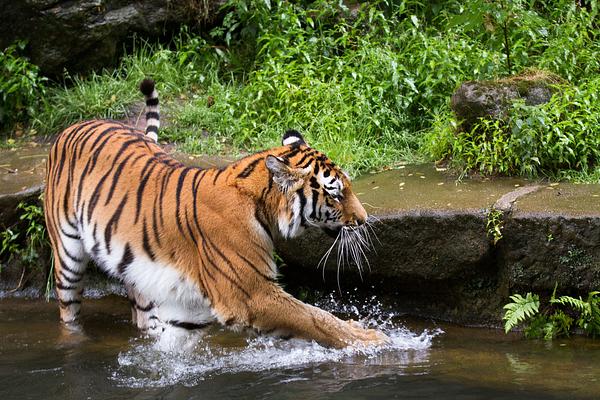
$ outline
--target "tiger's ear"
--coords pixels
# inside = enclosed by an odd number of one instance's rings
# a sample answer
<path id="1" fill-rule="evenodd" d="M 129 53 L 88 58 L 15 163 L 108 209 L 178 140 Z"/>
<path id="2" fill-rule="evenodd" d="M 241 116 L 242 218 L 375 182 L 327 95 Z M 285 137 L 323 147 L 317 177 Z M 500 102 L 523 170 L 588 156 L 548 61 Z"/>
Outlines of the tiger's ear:
<path id="1" fill-rule="evenodd" d="M 293 146 L 297 146 L 302 145 L 302 144 L 307 145 L 307 144 L 302 136 L 298 131 L 294 130 L 287 130 L 283 136 L 282 141 L 282 145 L 285 146 L 289 145 Z"/>
<path id="2" fill-rule="evenodd" d="M 273 180 L 285 194 L 290 191 L 299 189 L 304 183 L 304 178 L 306 174 L 304 170 L 296 169 L 289 166 L 284 159 L 269 154 L 266 158 L 265 163 L 267 168 L 272 174 Z"/>

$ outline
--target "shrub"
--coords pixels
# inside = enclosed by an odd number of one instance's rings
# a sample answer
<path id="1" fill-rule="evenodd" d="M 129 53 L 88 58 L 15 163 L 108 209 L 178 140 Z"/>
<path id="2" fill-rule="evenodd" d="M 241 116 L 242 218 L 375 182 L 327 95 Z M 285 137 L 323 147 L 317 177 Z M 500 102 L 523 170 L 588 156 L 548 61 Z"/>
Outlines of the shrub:
<path id="1" fill-rule="evenodd" d="M 0 134 L 5 134 L 14 128 L 15 124 L 26 122 L 30 117 L 36 113 L 36 108 L 44 94 L 45 83 L 46 79 L 40 76 L 38 67 L 32 64 L 25 58 L 18 55 L 25 47 L 25 42 L 18 42 L 0 52 Z"/>
<path id="2" fill-rule="evenodd" d="M 600 78 L 596 77 L 577 86 L 560 86 L 550 102 L 539 106 L 528 106 L 521 102 L 515 102 L 504 119 L 482 119 L 469 132 L 456 133 L 456 122 L 449 116 L 442 117 L 428 140 L 427 150 L 436 159 L 451 159 L 453 165 L 464 170 L 472 170 L 487 174 L 496 174 L 537 176 L 541 175 L 557 177 L 565 170 L 593 173 L 600 165 Z"/>

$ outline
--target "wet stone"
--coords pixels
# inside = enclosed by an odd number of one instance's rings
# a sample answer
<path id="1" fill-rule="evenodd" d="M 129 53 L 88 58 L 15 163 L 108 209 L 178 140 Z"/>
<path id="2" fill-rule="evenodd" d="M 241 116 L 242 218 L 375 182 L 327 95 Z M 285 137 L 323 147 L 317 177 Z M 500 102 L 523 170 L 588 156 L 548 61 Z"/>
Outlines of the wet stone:
<path id="1" fill-rule="evenodd" d="M 17 209 L 17 205 L 23 201 L 35 201 L 41 193 L 43 189 L 43 182 L 45 171 L 45 167 L 48 151 L 48 146 L 43 146 L 35 143 L 31 143 L 17 149 L 6 149 L 0 150 L 0 228 L 5 228 L 10 226 L 18 220 Z"/>

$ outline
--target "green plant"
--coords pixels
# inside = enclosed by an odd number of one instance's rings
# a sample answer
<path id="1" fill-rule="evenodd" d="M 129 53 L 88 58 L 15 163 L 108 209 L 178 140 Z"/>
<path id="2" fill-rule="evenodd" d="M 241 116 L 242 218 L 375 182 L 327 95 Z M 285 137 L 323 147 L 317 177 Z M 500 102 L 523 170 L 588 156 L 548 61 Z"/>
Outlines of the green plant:
<path id="1" fill-rule="evenodd" d="M 21 202 L 16 209 L 21 210 L 20 219 L 25 225 L 25 230 L 24 234 L 27 238 L 25 248 L 21 250 L 20 257 L 28 265 L 32 266 L 37 264 L 40 256 L 40 250 L 48 247 L 48 241 L 43 210 L 41 206 L 36 204 L 29 204 Z"/>
<path id="2" fill-rule="evenodd" d="M 561 336 L 570 336 L 574 322 L 588 335 L 594 337 L 600 335 L 600 292 L 596 291 L 590 292 L 586 300 L 565 295 L 556 298 L 556 285 L 553 293 L 545 306 L 541 308 L 539 295 L 528 293 L 524 297 L 519 294 L 510 295 L 512 301 L 504 306 L 505 312 L 503 319 L 505 323 L 505 332 L 507 333 L 521 325 L 525 324 L 524 333 L 527 338 L 542 338 L 549 340 Z"/>
<path id="3" fill-rule="evenodd" d="M 0 232 L 1 247 L 0 248 L 0 256 L 4 256 L 7 257 L 7 262 L 9 262 L 15 255 L 19 254 L 20 248 L 18 243 L 19 233 L 14 231 L 10 228 Z M 0 272 L 2 268 L 2 263 L 0 263 Z"/>
<path id="4" fill-rule="evenodd" d="M 1 232 L 0 233 L 1 246 L 0 247 L 0 255 L 5 263 L 13 262 L 22 266 L 23 270 L 21 280 L 17 287 L 22 285 L 25 272 L 34 269 L 44 269 L 48 263 L 46 259 L 48 255 L 49 243 L 44 221 L 44 215 L 42 207 L 35 203 L 20 202 L 17 207 L 20 212 L 19 222 Z"/>
<path id="5" fill-rule="evenodd" d="M 446 128 L 439 129 L 430 140 L 429 150 L 433 157 L 451 159 L 453 165 L 463 170 L 474 170 L 486 174 L 562 177 L 565 171 L 576 171 L 593 176 L 600 165 L 600 100 L 598 92 L 600 88 L 600 78 L 595 77 L 578 87 L 568 86 L 558 86 L 555 94 L 548 103 L 538 106 L 529 106 L 521 102 L 514 102 L 505 119 L 482 119 L 470 131 L 458 133 Z"/>
<path id="6" fill-rule="evenodd" d="M 488 236 L 492 238 L 493 245 L 496 245 L 503 237 L 502 231 L 503 227 L 503 212 L 492 207 L 487 214 L 486 227 Z"/>
<path id="7" fill-rule="evenodd" d="M 36 114 L 37 110 L 37 105 L 44 96 L 46 78 L 40 76 L 38 67 L 30 62 L 25 58 L 18 54 L 25 49 L 25 42 L 18 42 L 10 46 L 0 52 L 0 134 L 6 133 L 15 127 L 15 124 L 27 122 L 30 117 Z"/>
<path id="8" fill-rule="evenodd" d="M 561 296 L 558 298 L 552 297 L 550 303 L 569 307 L 575 311 L 579 312 L 580 316 L 577 320 L 577 325 L 589 335 L 593 337 L 600 335 L 600 291 L 593 291 L 588 294 L 587 300 L 583 300 L 581 297 L 577 298 L 569 296 Z"/>
<path id="9" fill-rule="evenodd" d="M 514 294 L 509 298 L 513 301 L 507 304 L 503 307 L 506 311 L 503 319 L 505 322 L 505 332 L 507 333 L 520 324 L 534 316 L 539 312 L 540 301 L 538 295 L 530 293 L 527 293 L 524 298 L 521 294 Z"/>

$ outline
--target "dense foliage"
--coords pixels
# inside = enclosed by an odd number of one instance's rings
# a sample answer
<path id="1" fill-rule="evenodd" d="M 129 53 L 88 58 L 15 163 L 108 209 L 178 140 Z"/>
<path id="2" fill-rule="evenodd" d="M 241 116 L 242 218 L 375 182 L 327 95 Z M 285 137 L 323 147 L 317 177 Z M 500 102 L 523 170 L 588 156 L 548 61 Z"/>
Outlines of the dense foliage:
<path id="1" fill-rule="evenodd" d="M 600 161 L 600 77 L 594 77 L 577 86 L 566 85 L 559 88 L 549 103 L 537 106 L 528 106 L 521 102 L 514 102 L 508 113 L 508 117 L 503 119 L 483 119 L 470 130 L 456 134 L 456 122 L 452 119 L 441 122 L 430 144 L 430 149 L 436 158 L 452 158 L 456 166 L 469 170 L 476 170 L 486 174 L 499 173 L 509 175 L 523 175 L 527 176 L 548 175 L 559 177 L 567 177 L 575 171 L 591 176 L 597 171 Z"/>
<path id="2" fill-rule="evenodd" d="M 74 121 L 94 117 L 122 118 L 139 98 L 135 85 L 146 75 L 155 77 L 170 119 L 162 138 L 180 143 L 189 152 L 217 152 L 258 149 L 276 144 L 285 128 L 295 128 L 304 131 L 309 140 L 354 173 L 427 157 L 453 159 L 456 166 L 490 173 L 531 174 L 578 170 L 589 176 L 597 170 L 597 90 L 600 59 L 596 1 L 587 2 L 585 7 L 574 1 L 474 0 L 465 1 L 380 1 L 358 4 L 326 0 L 300 2 L 231 0 L 224 7 L 224 23 L 203 37 L 185 28 L 170 46 L 137 42 L 135 50 L 123 58 L 120 68 L 83 77 L 65 76 L 65 85 L 51 85 L 44 96 L 42 110 L 34 114 L 32 126 L 41 133 L 53 134 Z M 549 105 L 535 108 L 516 103 L 508 121 L 482 121 L 474 131 L 457 136 L 448 105 L 451 94 L 464 80 L 493 79 L 531 67 L 547 69 L 570 82 Z"/>
<path id="3" fill-rule="evenodd" d="M 27 121 L 30 117 L 36 113 L 39 100 L 44 94 L 44 84 L 45 78 L 40 76 L 38 67 L 32 64 L 25 58 L 19 55 L 25 46 L 25 42 L 19 42 L 7 48 L 0 52 L 0 134 L 10 129 L 18 128 L 19 124 Z"/>
<path id="4" fill-rule="evenodd" d="M 36 202 L 22 202 L 16 207 L 19 214 L 19 221 L 13 225 L 0 232 L 0 272 L 4 266 L 10 263 L 19 264 L 22 268 L 22 274 L 18 286 L 13 290 L 20 289 L 26 282 L 27 278 L 26 273 L 37 270 L 44 271 L 48 274 L 47 285 L 51 285 L 52 281 L 51 271 L 47 267 L 49 257 L 49 241 L 44 221 L 44 213 L 42 207 Z"/>
<path id="5" fill-rule="evenodd" d="M 517 294 L 510 296 L 512 301 L 504 306 L 505 312 L 505 332 L 508 332 L 524 324 L 524 333 L 527 338 L 542 338 L 550 340 L 556 337 L 569 336 L 576 327 L 580 329 L 589 336 L 596 337 L 600 334 L 600 292 L 596 291 L 590 292 L 585 299 L 565 295 L 556 297 L 556 286 L 553 294 L 546 304 L 541 308 L 539 295 L 528 293 L 524 296 Z"/>

